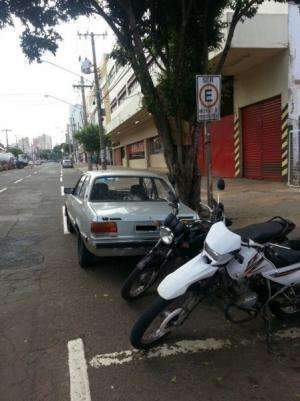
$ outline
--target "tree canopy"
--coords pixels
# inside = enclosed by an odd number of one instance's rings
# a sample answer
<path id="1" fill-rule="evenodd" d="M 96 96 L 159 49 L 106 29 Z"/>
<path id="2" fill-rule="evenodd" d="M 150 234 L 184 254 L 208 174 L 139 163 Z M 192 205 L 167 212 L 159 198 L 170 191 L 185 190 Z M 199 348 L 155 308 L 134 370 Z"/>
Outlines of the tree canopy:
<path id="1" fill-rule="evenodd" d="M 196 161 L 199 138 L 196 119 L 195 88 L 195 74 L 221 73 L 229 50 L 236 25 L 247 18 L 252 18 L 264 0 L 90 0 L 83 1 L 73 0 L 54 0 L 50 2 L 43 0 L 29 0 L 25 2 L 16 0 L 0 0 L 0 28 L 12 24 L 15 17 L 22 21 L 24 30 L 21 36 L 21 46 L 30 61 L 39 60 L 45 50 L 55 53 L 61 38 L 56 29 L 57 24 L 82 16 L 100 16 L 108 23 L 116 37 L 116 45 L 112 55 L 122 64 L 130 64 L 141 87 L 145 106 L 151 114 L 163 144 L 165 159 L 170 172 L 175 176 L 180 196 L 188 204 L 196 208 L 200 192 L 200 176 Z M 211 65 L 208 61 L 210 52 L 224 47 L 216 65 Z M 228 9 L 232 9 L 232 17 L 228 27 L 223 15 Z M 150 69 L 153 64 L 156 69 L 157 82 L 153 77 Z M 224 28 L 228 28 L 228 35 L 224 38 Z M 283 3 L 287 0 L 276 0 Z"/>
<path id="2" fill-rule="evenodd" d="M 7 149 L 8 150 L 6 151 L 11 153 L 16 157 L 21 154 L 23 154 L 23 151 L 20 149 L 16 147 L 10 147 Z"/>
<path id="3" fill-rule="evenodd" d="M 83 128 L 76 132 L 75 131 L 74 137 L 79 143 L 83 145 L 85 151 L 89 153 L 91 153 L 95 152 L 99 153 L 100 148 L 99 133 L 99 126 L 94 124 L 87 125 L 89 126 Z"/>

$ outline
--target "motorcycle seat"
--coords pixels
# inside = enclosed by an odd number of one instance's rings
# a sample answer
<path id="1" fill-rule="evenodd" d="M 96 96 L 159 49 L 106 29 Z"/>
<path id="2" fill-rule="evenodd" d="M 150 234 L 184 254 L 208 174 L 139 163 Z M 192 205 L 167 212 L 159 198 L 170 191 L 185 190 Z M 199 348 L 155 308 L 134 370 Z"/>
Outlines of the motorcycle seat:
<path id="1" fill-rule="evenodd" d="M 272 247 L 266 250 L 265 254 L 275 265 L 277 268 L 284 267 L 291 265 L 296 264 L 300 262 L 300 240 L 292 240 L 282 243 L 280 247 L 280 245 L 272 245 Z"/>
<path id="2" fill-rule="evenodd" d="M 276 219 L 265 222 L 256 224 L 250 225 L 234 231 L 236 234 L 240 235 L 243 241 L 246 241 L 250 239 L 256 242 L 260 243 L 264 243 L 277 240 L 281 238 L 282 236 L 286 234 L 287 228 L 287 222 L 284 220 L 275 220 Z"/>

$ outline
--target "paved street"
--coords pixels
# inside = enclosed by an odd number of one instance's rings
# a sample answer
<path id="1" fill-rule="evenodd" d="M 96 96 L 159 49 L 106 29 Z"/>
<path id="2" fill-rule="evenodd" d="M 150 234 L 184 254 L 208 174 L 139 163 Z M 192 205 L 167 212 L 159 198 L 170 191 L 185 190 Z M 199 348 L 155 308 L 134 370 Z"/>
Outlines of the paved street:
<path id="1" fill-rule="evenodd" d="M 134 265 L 135 259 L 113 259 L 100 261 L 93 270 L 85 271 L 79 268 L 76 255 L 76 236 L 64 233 L 62 209 L 64 202 L 60 186 L 73 186 L 81 171 L 74 169 L 65 169 L 61 180 L 61 166 L 55 163 L 49 163 L 33 169 L 16 170 L 0 173 L 0 292 L 1 296 L 0 313 L 0 401 L 142 401 L 164 401 L 172 399 L 178 401 L 204 400 L 209 401 L 274 400 L 296 401 L 300 399 L 300 329 L 278 326 L 275 354 L 268 354 L 263 339 L 263 325 L 260 320 L 240 326 L 233 325 L 225 321 L 222 312 L 208 304 L 198 308 L 191 319 L 175 334 L 171 336 L 167 346 L 148 354 L 132 352 L 129 340 L 129 332 L 137 317 L 149 303 L 151 295 L 131 305 L 120 299 L 120 286 Z"/>

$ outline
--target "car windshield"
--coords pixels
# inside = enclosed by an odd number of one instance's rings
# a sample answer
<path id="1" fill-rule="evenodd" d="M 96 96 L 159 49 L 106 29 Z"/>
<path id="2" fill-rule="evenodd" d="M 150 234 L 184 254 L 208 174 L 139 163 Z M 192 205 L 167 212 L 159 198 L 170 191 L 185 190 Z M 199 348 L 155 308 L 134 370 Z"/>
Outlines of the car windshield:
<path id="1" fill-rule="evenodd" d="M 160 201 L 167 202 L 169 195 L 169 191 L 173 192 L 171 188 L 163 179 L 152 177 L 115 176 L 111 177 L 107 176 L 108 177 L 97 177 L 94 181 L 90 197 L 90 202 L 112 202 L 145 201 Z"/>

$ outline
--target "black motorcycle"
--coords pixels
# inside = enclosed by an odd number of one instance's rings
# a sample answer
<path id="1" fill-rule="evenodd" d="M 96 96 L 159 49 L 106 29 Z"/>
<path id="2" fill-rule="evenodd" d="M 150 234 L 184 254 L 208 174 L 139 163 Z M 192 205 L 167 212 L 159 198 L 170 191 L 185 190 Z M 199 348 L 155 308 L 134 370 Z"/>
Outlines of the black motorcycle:
<path id="1" fill-rule="evenodd" d="M 202 248 L 207 234 L 212 224 L 218 221 L 225 219 L 224 214 L 224 207 L 222 203 L 213 199 L 213 207 L 211 208 L 202 203 L 203 208 L 208 209 L 211 217 L 207 220 L 203 219 L 195 220 L 189 223 L 182 222 L 177 216 L 178 215 L 179 201 L 174 194 L 170 192 L 169 197 L 169 204 L 173 211 L 168 215 L 160 229 L 160 238 L 151 251 L 140 260 L 135 268 L 123 284 L 121 292 L 122 297 L 127 300 L 132 300 L 141 296 L 152 287 L 155 282 L 197 255 Z M 217 188 L 222 191 L 225 187 L 225 183 L 223 179 L 217 180 Z M 231 221 L 226 218 L 226 224 L 230 225 Z"/>

